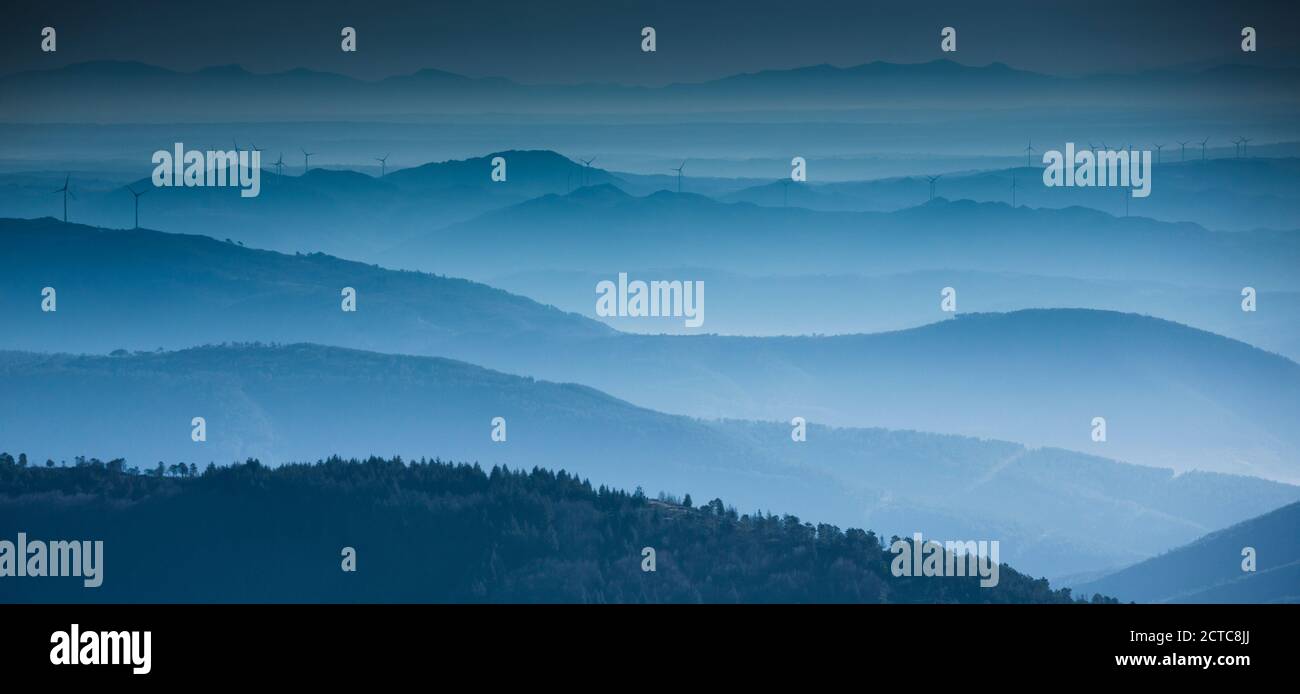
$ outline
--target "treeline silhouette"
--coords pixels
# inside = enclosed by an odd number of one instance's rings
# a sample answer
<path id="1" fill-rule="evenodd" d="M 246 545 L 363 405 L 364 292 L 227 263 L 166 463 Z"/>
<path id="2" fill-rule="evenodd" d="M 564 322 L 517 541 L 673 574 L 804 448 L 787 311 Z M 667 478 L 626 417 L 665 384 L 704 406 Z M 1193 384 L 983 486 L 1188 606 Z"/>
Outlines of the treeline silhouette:
<path id="1" fill-rule="evenodd" d="M 896 578 L 889 573 L 892 556 L 874 532 L 804 522 L 794 516 L 738 512 L 717 499 L 696 507 L 690 499 L 596 487 L 563 471 L 491 469 L 436 460 L 407 463 L 398 458 L 338 459 L 268 468 L 255 460 L 229 466 L 162 465 L 141 472 L 122 461 L 76 460 L 73 465 L 36 464 L 5 454 L 0 457 L 0 539 L 15 541 L 19 531 L 32 540 L 104 540 L 104 582 L 99 589 L 85 589 L 78 578 L 0 578 L 0 600 L 97 602 L 475 602 L 690 603 L 700 602 L 1075 603 L 1068 589 L 1052 590 L 1045 579 L 1032 579 L 1003 565 L 997 587 L 981 589 L 976 578 Z M 343 548 L 355 549 L 356 571 L 343 571 Z M 655 548 L 655 572 L 642 571 L 645 547 Z"/>

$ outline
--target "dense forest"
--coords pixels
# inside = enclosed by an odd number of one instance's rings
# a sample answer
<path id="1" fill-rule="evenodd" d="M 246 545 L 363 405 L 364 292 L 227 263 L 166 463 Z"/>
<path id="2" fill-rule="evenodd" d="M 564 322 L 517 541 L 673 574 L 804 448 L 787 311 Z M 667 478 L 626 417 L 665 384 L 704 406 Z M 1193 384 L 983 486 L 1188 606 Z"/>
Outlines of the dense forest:
<path id="1" fill-rule="evenodd" d="M 76 578 L 0 577 L 0 601 L 125 602 L 532 602 L 634 603 L 660 602 L 1075 603 L 1068 589 L 1052 590 L 1045 579 L 1032 579 L 1003 565 L 997 587 L 980 589 L 977 578 L 896 578 L 890 574 L 891 553 L 873 532 L 805 522 L 794 516 L 739 512 L 717 499 L 696 506 L 688 495 L 680 499 L 594 486 L 563 471 L 484 469 L 476 465 L 394 459 L 330 460 L 270 468 L 254 460 L 230 466 L 163 465 L 141 471 L 123 462 L 76 459 L 70 466 L 5 455 L 0 456 L 0 539 L 12 542 L 20 531 L 33 540 L 104 540 L 103 585 L 89 590 Z M 655 549 L 655 571 L 643 571 L 643 551 L 647 546 Z M 355 571 L 345 571 L 344 547 L 355 550 Z"/>

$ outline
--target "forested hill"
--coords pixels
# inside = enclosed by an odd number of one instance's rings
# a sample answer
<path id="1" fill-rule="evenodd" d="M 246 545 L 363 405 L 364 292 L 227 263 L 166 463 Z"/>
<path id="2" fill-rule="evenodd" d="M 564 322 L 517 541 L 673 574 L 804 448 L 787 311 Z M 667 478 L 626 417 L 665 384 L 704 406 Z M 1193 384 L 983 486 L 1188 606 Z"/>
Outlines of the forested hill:
<path id="1" fill-rule="evenodd" d="M 407 464 L 398 459 L 340 460 L 270 468 L 254 462 L 199 471 L 177 466 L 138 472 L 118 462 L 78 461 L 75 467 L 46 467 L 0 455 L 0 527 L 33 540 L 103 540 L 103 584 L 86 589 L 79 578 L 0 577 L 0 601 L 121 602 L 919 602 L 1063 603 L 1073 601 L 1069 590 L 1051 590 L 1046 580 L 1029 578 L 1003 565 L 997 587 L 979 588 L 978 578 L 895 578 L 890 571 L 891 555 L 875 533 L 807 523 L 792 516 L 737 512 L 716 500 L 705 504 L 647 499 L 642 493 L 597 488 L 562 471 L 515 471 L 433 461 Z M 344 572 L 341 559 L 345 546 L 355 548 L 356 571 Z M 656 571 L 642 571 L 644 547 L 655 548 Z"/>

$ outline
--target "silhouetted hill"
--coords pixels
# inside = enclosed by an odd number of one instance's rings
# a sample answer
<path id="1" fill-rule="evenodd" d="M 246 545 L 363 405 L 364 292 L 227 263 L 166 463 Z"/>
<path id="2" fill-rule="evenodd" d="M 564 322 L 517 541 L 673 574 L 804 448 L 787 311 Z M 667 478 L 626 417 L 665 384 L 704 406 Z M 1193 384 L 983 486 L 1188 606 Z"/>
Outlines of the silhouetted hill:
<path id="1" fill-rule="evenodd" d="M 1184 161 L 1176 143 L 1165 143 L 1161 164 L 1153 171 L 1151 196 L 1141 199 L 1128 199 L 1128 214 L 1171 222 L 1188 221 L 1216 230 L 1240 231 L 1263 228 L 1300 229 L 1300 158 L 1212 158 L 1201 162 L 1199 147 L 1190 148 Z M 727 202 L 748 202 L 771 207 L 790 206 L 827 211 L 890 211 L 920 205 L 928 200 L 929 184 L 924 176 L 816 184 L 769 183 L 751 187 L 721 197 Z M 1042 167 L 1036 166 L 988 171 L 947 173 L 935 184 L 938 194 L 951 200 L 966 199 L 982 202 L 1012 202 L 1012 181 L 1015 180 L 1015 204 L 1033 207 L 1063 208 L 1073 206 L 1089 207 L 1121 217 L 1126 212 L 1125 196 L 1110 188 L 1047 187 L 1042 184 Z M 1143 144 L 1138 147 L 1152 150 L 1155 161 L 1154 145 Z M 1095 143 L 1075 143 L 1084 149 Z M 1064 144 L 1052 143 L 1051 147 L 1062 148 Z"/>
<path id="2" fill-rule="evenodd" d="M 1300 524 L 1300 504 L 1292 504 L 1213 533 L 1196 541 L 1078 587 L 1080 594 L 1102 592 L 1138 602 L 1247 603 L 1300 602 Z M 1247 547 L 1255 550 L 1256 567 L 1253 572 L 1243 570 L 1243 552 Z"/>
<path id="3" fill-rule="evenodd" d="M 194 237 L 145 232 L 111 232 L 39 220 L 4 222 L 0 250 L 27 260 L 0 276 L 0 307 L 10 329 L 0 337 L 0 347 L 48 352 L 170 349 L 226 340 L 323 343 L 388 352 L 446 356 L 514 373 L 589 385 L 639 405 L 674 414 L 786 421 L 795 416 L 839 426 L 880 426 L 996 438 L 1084 451 L 1181 470 L 1197 468 L 1297 481 L 1296 389 L 1300 387 L 1300 367 L 1290 360 L 1205 332 L 1143 316 L 1084 310 L 1043 310 L 961 317 L 893 334 L 776 338 L 625 335 L 596 322 L 474 283 L 392 271 L 322 256 L 287 256 Z M 665 193 L 653 197 L 666 207 L 712 204 L 694 197 Z M 47 285 L 59 290 L 59 311 L 40 312 L 40 290 Z M 1090 421 L 1099 415 L 1109 422 L 1108 442 L 1092 442 Z M 358 290 L 357 312 L 340 311 L 340 290 L 347 286 Z M 538 207 L 575 205 L 570 196 L 538 199 Z M 617 193 L 593 188 L 582 194 L 616 198 Z M 1233 291 L 1223 301 L 1240 302 Z M 937 286 L 928 298 L 938 304 Z"/>
<path id="4" fill-rule="evenodd" d="M 617 177 L 597 167 L 588 167 L 548 150 L 526 150 L 497 152 L 465 160 L 430 163 L 393 172 L 384 180 L 403 189 L 420 193 L 449 189 L 480 189 L 489 190 L 519 198 L 531 198 L 552 193 L 565 192 L 584 186 L 617 183 Z M 495 183 L 491 178 L 492 160 L 498 156 L 506 160 L 507 180 Z"/>
<path id="5" fill-rule="evenodd" d="M 673 278 L 690 277 L 707 285 L 708 333 L 757 336 L 870 333 L 918 327 L 945 317 L 938 301 L 942 287 L 954 287 L 960 292 L 958 305 L 963 313 L 1008 312 L 1042 307 L 1085 308 L 1151 315 L 1214 332 L 1300 361 L 1300 291 L 1268 291 L 1261 297 L 1268 310 L 1242 312 L 1239 293 L 1221 289 L 1145 281 L 1092 280 L 1027 273 L 982 272 L 954 269 L 934 269 L 874 276 L 855 274 L 753 275 L 695 267 L 659 268 L 624 267 L 630 277 Z M 679 317 L 622 317 L 597 315 L 592 288 L 609 277 L 605 273 L 538 269 L 488 278 L 489 284 L 608 324 L 622 331 L 641 333 L 698 334 L 701 329 L 685 326 Z M 853 310 L 845 310 L 844 297 L 851 297 Z"/>
<path id="6" fill-rule="evenodd" d="M 130 349 L 174 348 L 219 341 L 312 341 L 385 350 L 469 356 L 515 350 L 518 343 L 541 344 L 614 333 L 603 325 L 475 282 L 425 274 L 393 271 L 320 254 L 290 255 L 252 249 L 202 236 L 170 234 L 147 230 L 115 231 L 42 219 L 0 221 L 0 255 L 25 259 L 0 278 L 0 311 L 10 328 L 3 341 L 6 347 L 47 351 L 106 351 L 120 347 Z M 40 313 L 38 294 L 45 285 L 58 290 L 58 313 Z M 346 286 L 357 290 L 357 312 L 341 311 L 341 292 Z"/>
<path id="7" fill-rule="evenodd" d="M 145 192 L 139 203 L 142 227 L 200 233 L 219 239 L 230 238 L 254 247 L 293 253 L 319 251 L 365 260 L 412 236 L 543 195 L 570 192 L 584 185 L 620 183 L 617 177 L 594 166 L 589 169 L 551 151 L 503 151 L 467 160 L 440 162 L 390 172 L 382 178 L 348 170 L 314 168 L 304 172 L 304 158 L 293 151 L 278 176 L 273 162 L 284 154 L 263 151 L 260 194 L 246 199 L 230 187 L 155 187 L 148 176 L 126 185 L 75 175 L 71 181 L 77 196 L 70 206 L 70 221 L 113 228 L 131 228 L 135 224 L 132 190 Z M 56 175 L 8 174 L 0 177 L 0 216 L 37 218 L 62 213 L 60 198 L 49 191 L 62 185 L 64 173 Z M 491 181 L 492 159 L 498 155 L 507 160 L 507 181 Z M 191 149 L 229 149 L 229 143 L 184 142 Z M 170 150 L 174 142 L 163 141 L 156 146 Z"/>
<path id="8" fill-rule="evenodd" d="M 84 356 L 0 352 L 0 450 L 25 453 L 35 462 L 68 460 L 89 450 L 144 468 L 161 461 L 224 463 L 254 457 L 271 464 L 331 455 L 362 456 L 376 447 L 408 459 L 433 455 L 494 465 L 559 467 L 615 486 L 723 497 L 742 508 L 775 508 L 844 525 L 867 522 L 882 532 L 1000 540 L 1004 558 L 1037 573 L 1056 575 L 1125 565 L 1223 526 L 1300 499 L 1300 489 L 1255 479 L 1202 473 L 1181 475 L 1058 450 L 1033 450 L 1011 443 L 877 429 L 829 429 L 812 422 L 806 442 L 795 443 L 788 422 L 702 421 L 643 409 L 589 388 L 513 376 L 446 359 L 387 355 L 311 345 L 267 346 L 235 345 L 170 352 Z M 206 441 L 192 441 L 192 417 L 205 418 Z M 506 441 L 492 440 L 495 417 L 504 418 Z M 646 366 L 648 374 L 671 372 Z"/>
<path id="9" fill-rule="evenodd" d="M 182 73 L 134 63 L 92 63 L 0 76 L 0 121 L 62 120 L 94 103 L 97 122 L 178 122 L 213 119 L 240 120 L 340 119 L 414 113 L 570 113 L 577 102 L 590 112 L 648 113 L 734 109 L 848 109 L 888 103 L 910 107 L 961 108 L 997 103 L 1001 108 L 1068 105 L 1091 109 L 1103 97 L 1147 108 L 1176 104 L 1203 108 L 1229 100 L 1239 104 L 1294 104 L 1299 71 L 1240 65 L 1203 70 L 1162 71 L 1063 78 L 1009 68 L 1000 62 L 976 67 L 939 59 L 925 63 L 899 64 L 879 62 L 847 67 L 818 65 L 737 75 L 715 80 L 652 88 L 606 84 L 523 85 L 499 78 L 470 78 L 434 69 L 369 82 L 305 69 L 256 75 L 234 65 Z"/>
<path id="10" fill-rule="evenodd" d="M 879 426 L 1015 440 L 1032 445 L 1054 446 L 1180 470 L 1196 468 L 1294 481 L 1300 479 L 1300 434 L 1292 424 L 1300 415 L 1293 393 L 1300 389 L 1300 364 L 1221 336 L 1145 316 L 1075 309 L 1054 309 L 956 317 L 917 328 L 889 333 L 824 337 L 622 336 L 616 348 L 594 350 L 574 368 L 559 369 L 541 364 L 526 371 L 540 376 L 579 381 L 655 409 L 704 417 L 721 416 L 781 420 L 797 415 L 839 426 Z M 1107 420 L 1107 441 L 1091 440 L 1093 418 Z M 630 362 L 639 365 L 635 372 L 617 368 Z"/>
<path id="11" fill-rule="evenodd" d="M 830 602 L 835 603 L 1069 603 L 1072 595 L 1001 565 L 996 586 L 981 589 L 978 577 L 894 577 L 886 540 L 871 532 L 800 521 L 795 515 L 741 514 L 717 500 L 694 508 L 592 484 L 569 474 L 533 468 L 531 473 L 506 469 L 370 458 L 363 462 L 338 460 L 270 469 L 253 462 L 176 477 L 135 474 L 92 462 L 70 469 L 23 468 L 0 461 L 0 521 L 33 539 L 94 537 L 104 542 L 103 585 L 82 589 L 80 579 L 7 580 L 3 601 L 114 602 L 381 602 L 710 603 Z M 344 546 L 355 550 L 355 573 L 341 570 Z M 654 572 L 641 570 L 645 547 L 654 549 Z"/>
<path id="12" fill-rule="evenodd" d="M 662 191 L 616 204 L 591 204 L 583 198 L 548 195 L 417 236 L 379 257 L 384 265 L 457 273 L 475 279 L 540 268 L 611 273 L 623 268 L 696 267 L 750 274 L 895 273 L 939 268 L 1055 275 L 1091 279 L 1150 281 L 1231 288 L 1234 294 L 1244 286 L 1280 290 L 1297 288 L 1293 267 L 1300 262 L 1300 234 L 1289 232 L 1212 232 L 1194 224 L 1161 222 L 1139 217 L 1123 218 L 1085 208 L 1046 209 L 1012 208 L 1008 204 L 940 200 L 894 212 L 829 212 L 723 203 L 695 194 Z"/>

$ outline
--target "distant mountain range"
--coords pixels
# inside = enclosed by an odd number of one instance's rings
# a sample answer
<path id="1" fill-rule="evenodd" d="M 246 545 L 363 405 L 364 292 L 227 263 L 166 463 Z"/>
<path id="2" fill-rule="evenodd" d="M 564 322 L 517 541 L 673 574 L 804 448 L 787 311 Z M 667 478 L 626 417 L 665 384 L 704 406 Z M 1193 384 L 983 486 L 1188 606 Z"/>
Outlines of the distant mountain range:
<path id="1" fill-rule="evenodd" d="M 1092 280 L 1035 274 L 936 269 L 873 276 L 856 274 L 753 275 L 695 267 L 659 268 L 626 267 L 629 277 L 690 277 L 707 285 L 708 332 L 729 335 L 762 336 L 873 333 L 917 327 L 943 318 L 939 300 L 942 287 L 958 287 L 961 312 L 1000 313 L 1040 307 L 1075 307 L 1152 315 L 1217 333 L 1300 361 L 1300 291 L 1269 291 L 1263 295 L 1267 310 L 1242 312 L 1239 293 L 1212 288 L 1143 281 Z M 599 272 L 532 270 L 489 278 L 489 284 L 605 323 L 622 331 L 646 334 L 698 334 L 702 329 L 686 327 L 679 317 L 607 317 L 596 314 L 592 287 L 609 276 Z M 842 297 L 852 297 L 854 310 L 845 311 Z"/>
<path id="2" fill-rule="evenodd" d="M 446 355 L 495 361 L 525 345 L 543 345 L 617 334 L 600 323 L 474 282 L 421 273 L 397 272 L 321 254 L 286 254 L 250 249 L 204 236 L 168 234 L 152 231 L 112 231 L 48 220 L 0 220 L 0 246 L 7 257 L 24 257 L 11 275 L 0 280 L 0 313 L 16 319 L 3 341 L 6 347 L 44 351 L 104 352 L 121 347 L 129 349 L 177 348 L 224 341 L 311 341 L 378 350 Z M 55 287 L 59 293 L 57 314 L 32 313 L 25 297 L 34 285 Z M 357 312 L 345 314 L 341 309 L 343 288 L 357 289 Z"/>
<path id="3" fill-rule="evenodd" d="M 434 457 L 529 469 L 558 467 L 611 485 L 711 498 L 718 495 L 742 509 L 775 508 L 839 525 L 867 524 L 881 532 L 1000 540 L 1003 559 L 1034 573 L 1054 575 L 1111 568 L 1133 562 L 1217 528 L 1300 499 L 1300 488 L 1246 477 L 1202 473 L 1180 474 L 1057 450 L 1036 450 L 1005 442 L 875 429 L 831 429 L 812 424 L 805 443 L 794 443 L 787 422 L 702 421 L 645 410 L 586 387 L 513 376 L 446 359 L 399 356 L 300 344 L 296 345 L 205 347 L 173 352 L 86 356 L 0 352 L 0 443 L 13 454 L 24 453 L 38 466 L 48 459 L 69 462 L 89 451 L 147 469 L 159 462 L 225 463 L 255 457 L 269 464 L 380 449 L 407 458 Z M 206 441 L 192 441 L 193 417 L 204 417 Z M 506 441 L 492 440 L 493 418 L 504 418 Z"/>
<path id="4" fill-rule="evenodd" d="M 1085 451 L 1182 470 L 1197 468 L 1294 481 L 1300 478 L 1300 433 L 1296 433 L 1300 364 L 1226 338 L 1154 318 L 1100 311 L 1051 309 L 959 317 L 900 332 L 826 337 L 629 336 L 597 322 L 472 282 L 388 270 L 323 256 L 291 256 L 244 248 L 204 237 L 102 230 L 44 220 L 0 223 L 0 250 L 26 260 L 0 276 L 0 306 L 9 326 L 0 346 L 45 352 L 172 349 L 225 340 L 306 341 L 389 352 L 443 356 L 545 379 L 583 383 L 642 406 L 682 415 L 787 421 L 795 416 L 838 426 L 880 426 L 990 437 Z M 57 287 L 59 312 L 40 311 L 40 289 Z M 1090 421 L 1101 415 L 1110 425 L 1106 443 L 1092 442 Z M 357 289 L 358 312 L 340 311 L 342 288 Z"/>
<path id="5" fill-rule="evenodd" d="M 937 194 L 948 199 L 1012 203 L 1013 192 L 1016 205 L 1047 208 L 1088 207 L 1119 216 L 1127 214 L 1174 222 L 1193 222 L 1214 230 L 1240 231 L 1264 228 L 1300 229 L 1300 158 L 1218 158 L 1201 161 L 1199 147 L 1190 147 L 1183 162 L 1176 143 L 1164 143 L 1163 162 L 1153 173 L 1152 194 L 1146 198 L 1124 200 L 1128 193 L 1104 188 L 1044 187 L 1042 165 L 987 171 L 946 173 L 936 183 Z M 748 202 L 770 207 L 792 206 L 825 211 L 891 211 L 926 203 L 930 186 L 923 176 L 854 182 L 794 184 L 787 181 L 758 185 L 719 197 L 725 202 Z M 1136 147 L 1153 151 L 1153 162 L 1156 148 L 1144 142 Z M 1049 143 L 1047 147 L 1062 148 L 1063 143 Z M 1076 143 L 1083 149 L 1094 143 Z M 1112 149 L 1124 146 L 1110 143 Z"/>
<path id="6" fill-rule="evenodd" d="M 71 221 L 127 229 L 135 224 L 132 189 L 148 193 L 139 202 L 143 226 L 233 239 L 256 247 L 289 252 L 321 251 L 361 260 L 444 271 L 480 279 L 479 266 L 502 253 L 485 254 L 474 245 L 494 242 L 494 224 L 539 228 L 531 243 L 552 242 L 558 250 L 586 235 L 666 223 L 695 235 L 723 236 L 708 243 L 721 246 L 740 231 L 763 242 L 760 232 L 784 234 L 795 224 L 816 243 L 861 242 L 872 237 L 857 230 L 944 226 L 951 235 L 959 225 L 1029 227 L 1031 239 L 1010 238 L 1018 252 L 1031 253 L 1035 244 L 1056 243 L 1060 237 L 1036 231 L 1043 226 L 1064 227 L 1072 237 L 1102 229 L 1101 246 L 1135 254 L 1152 244 L 1180 244 L 1190 227 L 1153 224 L 1153 220 L 1194 222 L 1209 229 L 1245 231 L 1268 227 L 1289 230 L 1300 228 L 1300 159 L 1225 159 L 1162 166 L 1151 198 L 1128 200 L 1132 219 L 1124 218 L 1126 192 L 1109 189 L 1045 188 L 1038 167 L 950 175 L 939 180 L 937 200 L 927 201 L 928 184 L 918 177 L 821 184 L 771 183 L 753 187 L 752 181 L 686 178 L 686 192 L 677 198 L 675 178 L 613 172 L 545 150 L 505 150 L 467 159 L 435 162 L 390 172 L 383 178 L 353 171 L 315 168 L 301 176 L 304 159 L 291 157 L 282 171 L 300 175 L 276 175 L 271 153 L 264 152 L 261 194 L 244 199 L 228 188 L 155 187 L 147 176 L 127 183 L 86 176 L 72 176 Z M 65 173 L 0 173 L 0 216 L 37 217 L 61 213 L 61 198 L 51 192 L 62 185 Z M 884 255 L 893 265 L 877 264 L 881 273 L 948 266 L 966 269 L 1044 273 L 1037 260 L 1027 268 L 1015 265 L 1016 254 L 989 261 L 963 247 L 960 255 L 921 265 L 904 257 Z M 477 264 L 434 267 L 427 247 L 455 240 L 456 224 L 471 229 Z M 1193 230 L 1197 247 L 1251 245 L 1258 235 L 1220 243 L 1221 236 Z M 803 267 L 801 271 L 861 273 L 864 261 L 823 268 Z M 507 181 L 491 181 L 492 161 L 499 156 L 506 161 Z M 1286 245 L 1300 234 L 1263 232 L 1268 244 Z M 730 270 L 706 257 L 676 259 L 677 263 Z M 1010 208 L 1010 179 L 1018 180 L 1017 209 Z M 187 147 L 221 149 L 229 144 L 191 141 Z M 1152 266 L 1144 263 L 1142 278 L 1185 284 L 1185 279 L 1146 277 Z M 969 242 L 971 234 L 964 239 L 940 240 L 945 247 Z M 487 269 L 492 274 L 517 271 L 514 265 Z M 1080 217 L 1080 207 L 1095 209 L 1103 215 Z M 1156 251 L 1177 260 L 1182 257 L 1157 246 Z M 855 232 L 847 242 L 836 237 L 847 230 Z M 1197 279 L 1198 284 L 1215 284 L 1213 276 Z M 155 146 L 171 148 L 171 140 L 159 140 Z M 1206 264 L 1188 269 L 1204 275 Z"/>
<path id="7" fill-rule="evenodd" d="M 1087 594 L 1113 590 L 1122 600 L 1145 602 L 1205 603 L 1300 603 L 1300 504 L 1292 504 L 1210 534 L 1193 542 L 1096 580 L 1076 586 L 1078 593 Z M 1254 551 L 1254 571 L 1244 570 L 1247 547 Z"/>
<path id="8" fill-rule="evenodd" d="M 1124 218 L 1084 208 L 1042 209 L 938 198 L 920 206 L 892 212 L 829 212 L 723 203 L 701 195 L 663 191 L 639 198 L 606 183 L 566 195 L 544 196 L 414 237 L 375 259 L 386 266 L 454 273 L 475 279 L 539 269 L 614 272 L 627 268 L 698 267 L 761 275 L 818 274 L 887 274 L 939 268 L 1044 274 L 1093 279 L 1149 281 L 1227 287 L 1234 296 L 1244 286 L 1275 290 L 1297 289 L 1294 267 L 1300 262 L 1300 234 L 1289 232 L 1214 232 L 1193 224 L 1175 224 L 1136 217 Z"/>
<path id="9" fill-rule="evenodd" d="M 240 197 L 234 189 L 222 187 L 155 187 L 148 176 L 124 185 L 95 180 L 73 179 L 76 198 L 69 216 L 72 221 L 127 229 L 134 225 L 134 199 L 129 190 L 148 192 L 140 201 L 141 223 L 148 228 L 175 229 L 243 242 L 256 247 L 289 252 L 321 251 L 366 260 L 402 241 L 436 228 L 550 193 L 564 193 L 578 188 L 585 182 L 623 182 L 601 169 L 588 169 L 551 151 L 505 151 L 465 160 L 432 163 L 394 172 L 382 178 L 352 171 L 314 168 L 304 173 L 301 155 L 285 166 L 284 173 L 295 168 L 300 175 L 276 175 L 271 155 L 263 151 L 260 195 L 250 198 Z M 0 212 L 17 217 L 44 217 L 59 200 L 50 193 L 50 177 L 32 174 L 0 175 Z M 491 180 L 492 161 L 497 155 L 507 159 L 508 183 L 499 185 Z M 192 149 L 230 149 L 234 144 L 190 142 Z M 172 143 L 160 141 L 158 146 L 170 150 Z"/>
<path id="10" fill-rule="evenodd" d="M 0 77 L 0 120 L 15 122 L 71 122 L 70 114 L 88 114 L 96 122 L 156 122 L 235 120 L 331 119 L 439 113 L 512 112 L 531 113 L 602 112 L 640 113 L 779 108 L 813 109 L 866 107 L 886 102 L 901 107 L 968 108 L 993 104 L 1003 108 L 1019 106 L 1092 106 L 1102 100 L 1121 100 L 1134 108 L 1167 106 L 1171 103 L 1208 108 L 1229 101 L 1242 105 L 1295 104 L 1300 70 L 1234 65 L 1195 70 L 1170 70 L 1064 78 L 1013 69 L 998 62 L 979 67 L 938 60 L 915 64 L 871 63 L 848 67 L 821 65 L 737 75 L 707 82 L 652 88 L 597 84 L 575 85 L 525 85 L 498 78 L 472 78 L 432 69 L 375 81 L 362 81 L 335 74 L 300 69 L 259 75 L 230 64 L 184 74 L 139 63 L 106 61 L 75 64 L 51 70 L 23 72 Z"/>

